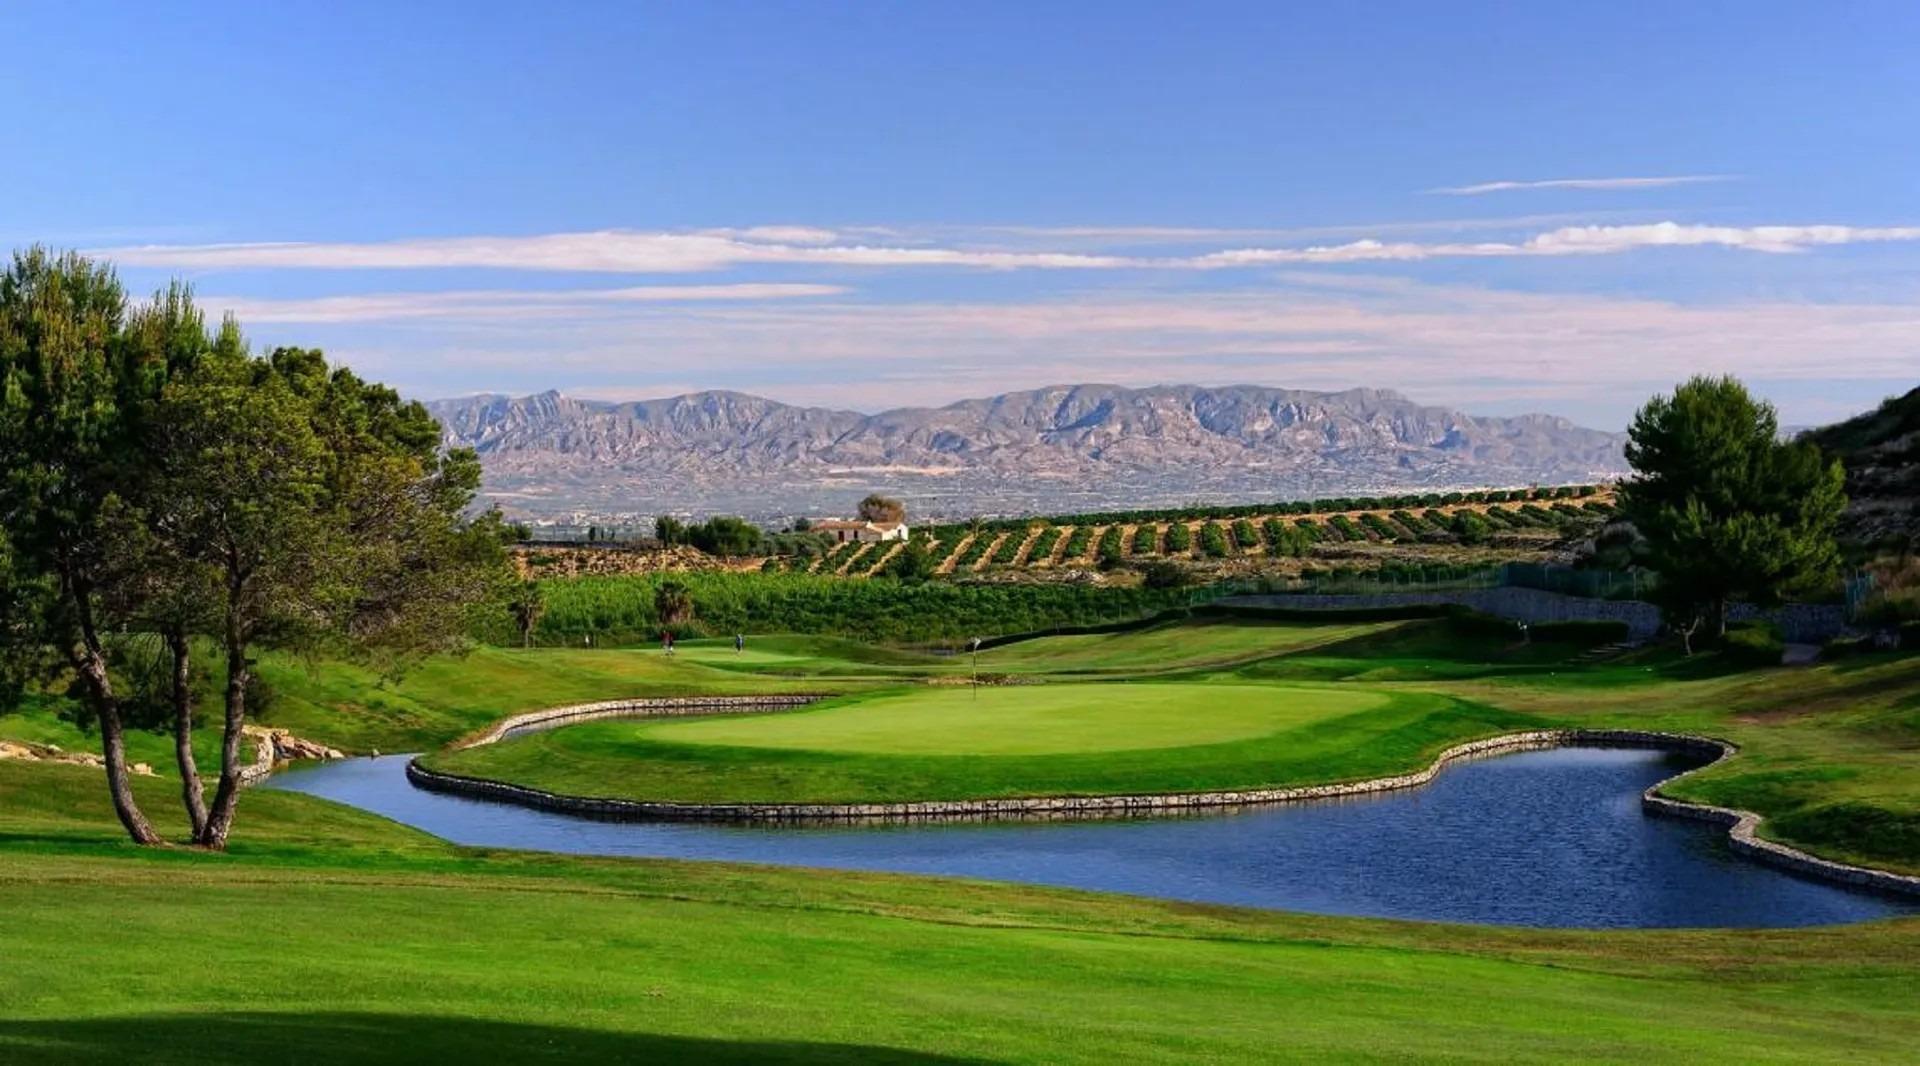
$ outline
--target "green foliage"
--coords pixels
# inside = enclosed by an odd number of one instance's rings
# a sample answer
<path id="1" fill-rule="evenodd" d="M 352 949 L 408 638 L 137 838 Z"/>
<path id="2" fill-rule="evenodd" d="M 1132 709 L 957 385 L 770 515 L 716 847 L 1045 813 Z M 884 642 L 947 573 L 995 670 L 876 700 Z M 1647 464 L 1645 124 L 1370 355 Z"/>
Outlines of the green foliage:
<path id="1" fill-rule="evenodd" d="M 1180 589 L 1191 583 L 1191 575 L 1186 568 L 1177 563 L 1165 559 L 1152 561 L 1142 571 L 1144 587 L 1151 589 Z"/>
<path id="2" fill-rule="evenodd" d="M 1062 556 L 1063 561 L 1071 561 L 1080 559 L 1086 555 L 1091 544 L 1092 532 L 1092 526 L 1081 525 L 1074 527 L 1068 537 Z"/>
<path id="3" fill-rule="evenodd" d="M 1124 559 L 1124 550 L 1121 527 L 1117 525 L 1107 526 L 1102 534 L 1096 548 L 1096 561 L 1103 567 L 1110 567 L 1118 564 Z"/>
<path id="4" fill-rule="evenodd" d="M 931 578 L 936 571 L 937 563 L 927 538 L 913 537 L 883 564 L 879 575 L 906 583 L 918 583 Z"/>
<path id="5" fill-rule="evenodd" d="M 759 528 L 736 516 L 712 516 L 706 522 L 684 527 L 684 542 L 709 554 L 727 557 L 756 554 L 766 548 L 766 538 Z"/>
<path id="6" fill-rule="evenodd" d="M 1839 561 L 1834 531 L 1845 504 L 1843 470 L 1810 442 L 1782 443 L 1773 407 L 1752 397 L 1734 378 L 1696 377 L 1678 387 L 1672 396 L 1656 396 L 1638 412 L 1630 429 L 1627 456 L 1638 474 L 1621 489 L 1621 510 L 1645 538 L 1648 561 L 1662 576 L 1658 594 L 1668 615 L 1682 626 L 1697 625 L 1702 618 L 1723 628 L 1729 601 L 1777 602 L 1790 589 L 1831 576 Z"/>
<path id="7" fill-rule="evenodd" d="M 1130 548 L 1132 555 L 1152 555 L 1158 553 L 1160 546 L 1160 529 L 1155 523 L 1142 523 L 1136 527 Z"/>
<path id="8" fill-rule="evenodd" d="M 604 641 L 648 641 L 662 625 L 658 592 L 663 585 L 677 585 L 698 607 L 697 616 L 674 627 L 686 633 L 820 633 L 883 641 L 929 641 L 1042 630 L 1143 617 L 1185 602 L 1184 598 L 1150 590 L 1101 588 L 1072 585 L 976 584 L 941 581 L 914 585 L 885 581 L 850 581 L 814 575 L 696 572 L 664 577 L 656 575 L 581 578 L 543 582 L 548 608 L 537 629 L 540 642 L 578 646 L 586 633 Z"/>
<path id="9" fill-rule="evenodd" d="M 1201 551 L 1207 556 L 1215 558 L 1223 558 L 1233 553 L 1226 528 L 1217 521 L 1210 521 L 1201 527 L 1200 536 Z"/>
<path id="10" fill-rule="evenodd" d="M 1061 528 L 1053 526 L 1049 526 L 1041 529 L 1027 558 L 1030 563 L 1042 562 L 1049 560 L 1062 535 Z"/>
<path id="11" fill-rule="evenodd" d="M 1231 527 L 1232 537 L 1234 545 L 1243 550 L 1255 548 L 1261 544 L 1261 537 L 1259 532 L 1250 520 L 1244 519 L 1239 519 L 1234 521 Z"/>
<path id="12" fill-rule="evenodd" d="M 1166 554 L 1170 556 L 1184 555 L 1192 549 L 1192 535 L 1190 527 L 1183 521 L 1175 521 L 1168 526 L 1164 540 Z"/>
<path id="13" fill-rule="evenodd" d="M 999 543 L 989 558 L 989 565 L 1007 565 L 1015 560 L 1030 534 L 1030 529 L 1020 528 L 1009 532 Z"/>
<path id="14" fill-rule="evenodd" d="M 1460 542 L 1467 545 L 1480 545 L 1486 543 L 1492 534 L 1493 528 L 1486 519 L 1479 514 L 1471 511 L 1462 510 L 1455 513 L 1451 520 L 1451 529 Z"/>

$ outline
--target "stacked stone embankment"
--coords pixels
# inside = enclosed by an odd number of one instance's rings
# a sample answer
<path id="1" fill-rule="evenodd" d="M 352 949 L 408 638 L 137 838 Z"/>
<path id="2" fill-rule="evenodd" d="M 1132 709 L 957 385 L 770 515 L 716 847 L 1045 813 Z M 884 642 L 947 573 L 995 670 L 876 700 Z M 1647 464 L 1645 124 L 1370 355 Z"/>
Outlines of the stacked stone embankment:
<path id="1" fill-rule="evenodd" d="M 1631 638 L 1645 641 L 1660 632 L 1663 623 L 1659 607 L 1644 601 L 1588 598 L 1523 587 L 1512 586 L 1357 594 L 1265 594 L 1228 596 L 1216 602 L 1221 606 L 1310 611 L 1368 610 L 1415 606 L 1460 606 L 1508 620 L 1538 625 L 1561 622 L 1616 622 L 1625 625 Z M 1730 622 L 1766 620 L 1779 626 L 1787 642 L 1819 643 L 1847 631 L 1846 607 L 1835 604 L 1791 604 L 1764 610 L 1749 604 L 1735 604 L 1729 614 Z"/>
<path id="2" fill-rule="evenodd" d="M 1449 763 L 1491 755 L 1575 745 L 1652 748 L 1690 753 L 1715 762 L 1738 753 L 1735 744 L 1691 735 L 1637 730 L 1549 729 L 1506 734 L 1469 741 L 1443 749 L 1427 767 L 1407 774 L 1322 785 L 1167 794 L 1036 797 L 888 803 L 687 803 L 573 796 L 426 768 L 416 758 L 406 767 L 410 782 L 423 789 L 488 799 L 601 820 L 773 823 L 815 821 L 910 822 L 1135 817 L 1208 808 L 1250 807 L 1368 795 L 1413 788 L 1430 783 Z M 1700 820 L 1728 826 L 1734 850 L 1754 859 L 1801 874 L 1897 894 L 1920 896 L 1920 878 L 1822 859 L 1758 836 L 1759 815 L 1672 799 L 1660 790 L 1683 774 L 1646 789 L 1642 808 L 1653 814 Z M 537 712 L 505 720 L 462 746 L 492 743 L 509 736 L 593 718 L 763 712 L 809 704 L 821 696 L 615 700 Z"/>

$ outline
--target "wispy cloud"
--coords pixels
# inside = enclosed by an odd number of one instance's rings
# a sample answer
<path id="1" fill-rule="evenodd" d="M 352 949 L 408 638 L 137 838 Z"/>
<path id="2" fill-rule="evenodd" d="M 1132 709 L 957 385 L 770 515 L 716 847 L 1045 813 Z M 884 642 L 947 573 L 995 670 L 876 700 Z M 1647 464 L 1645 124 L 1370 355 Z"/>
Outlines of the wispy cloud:
<path id="1" fill-rule="evenodd" d="M 1602 190 L 1631 190 L 1739 180 L 1736 175 L 1676 175 L 1669 176 L 1580 178 L 1535 180 L 1501 180 L 1461 186 L 1443 187 L 1426 190 L 1429 194 L 1460 196 L 1470 196 L 1509 191 L 1553 189 Z"/>
<path id="2" fill-rule="evenodd" d="M 1644 224 L 1564 226 L 1515 240 L 1431 242 L 1369 238 L 1327 245 L 1231 248 L 1174 256 L 1100 254 L 1072 251 L 826 243 L 827 230 L 805 234 L 813 243 L 793 243 L 789 227 L 780 227 L 786 241 L 748 238 L 755 230 L 673 233 L 614 230 L 527 236 L 437 238 L 365 243 L 270 243 L 202 245 L 147 245 L 102 249 L 98 253 L 122 265 L 184 270 L 301 268 L 330 270 L 467 268 L 641 274 L 711 272 L 742 266 L 772 264 L 878 268 L 936 267 L 996 270 L 1219 270 L 1279 264 L 1318 264 L 1470 258 L 1614 254 L 1654 247 L 1717 247 L 1777 253 L 1846 244 L 1920 240 L 1920 226 L 1779 225 L 1715 226 L 1664 221 Z"/>
<path id="3" fill-rule="evenodd" d="M 1262 383 L 1324 390 L 1384 383 L 1420 399 L 1468 406 L 1496 402 L 1588 411 L 1599 422 L 1622 420 L 1633 404 L 1688 372 L 1735 373 L 1758 385 L 1842 379 L 1893 384 L 1909 380 L 1920 361 L 1920 306 L 1897 303 L 1816 304 L 1757 300 L 1711 305 L 1430 285 L 1400 278 L 1293 276 L 1280 288 L 1225 293 L 1085 296 L 1044 301 L 869 304 L 833 300 L 735 305 L 637 306 L 618 319 L 520 321 L 515 318 L 436 322 L 432 351 L 360 335 L 331 348 L 351 362 L 432 395 L 478 390 L 594 389 L 599 395 L 656 395 L 684 384 L 695 366 L 704 386 L 737 388 L 790 399 L 867 407 L 932 403 L 1064 381 Z"/>
<path id="4" fill-rule="evenodd" d="M 489 318 L 574 317 L 624 305 L 728 301 L 739 302 L 834 296 L 848 292 L 844 286 L 800 283 L 745 283 L 708 285 L 670 285 L 553 291 L 490 290 L 371 294 L 289 299 L 201 296 L 198 302 L 218 313 L 232 313 L 246 323 L 332 323 L 435 319 L 479 320 Z"/>

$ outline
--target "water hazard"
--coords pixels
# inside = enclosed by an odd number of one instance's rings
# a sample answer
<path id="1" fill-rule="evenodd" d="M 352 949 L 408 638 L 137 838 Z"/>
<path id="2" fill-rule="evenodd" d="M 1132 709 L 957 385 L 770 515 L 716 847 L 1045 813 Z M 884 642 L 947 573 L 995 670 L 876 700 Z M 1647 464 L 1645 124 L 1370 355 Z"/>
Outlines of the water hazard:
<path id="1" fill-rule="evenodd" d="M 1566 927 L 1763 927 L 1849 922 L 1919 912 L 1920 904 L 1802 878 L 1738 857 L 1715 826 L 1646 816 L 1638 803 L 1641 790 L 1694 764 L 1692 758 L 1645 750 L 1583 747 L 1521 753 L 1454 764 L 1425 788 L 1376 796 L 1176 818 L 1075 822 L 783 827 L 601 822 L 417 790 L 404 778 L 405 756 L 350 760 L 295 769 L 275 777 L 268 786 L 310 793 L 366 809 L 460 844 L 616 856 L 718 860 L 975 877 L 1329 914 Z"/>

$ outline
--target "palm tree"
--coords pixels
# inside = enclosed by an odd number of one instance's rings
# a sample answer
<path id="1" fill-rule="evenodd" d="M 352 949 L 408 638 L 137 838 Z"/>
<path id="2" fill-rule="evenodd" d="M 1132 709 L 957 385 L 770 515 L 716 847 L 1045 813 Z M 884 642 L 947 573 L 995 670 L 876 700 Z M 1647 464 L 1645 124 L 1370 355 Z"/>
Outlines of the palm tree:
<path id="1" fill-rule="evenodd" d="M 664 581 L 657 587 L 654 599 L 655 610 L 660 622 L 664 626 L 678 625 L 691 620 L 694 615 L 694 602 L 687 587 L 677 581 Z"/>
<path id="2" fill-rule="evenodd" d="M 521 582 L 511 595 L 509 607 L 521 631 L 523 647 L 531 647 L 533 632 L 538 622 L 545 612 L 546 606 L 541 588 L 537 581 L 529 579 Z"/>

